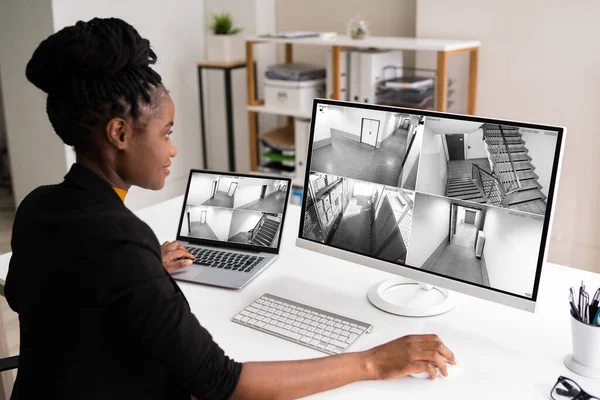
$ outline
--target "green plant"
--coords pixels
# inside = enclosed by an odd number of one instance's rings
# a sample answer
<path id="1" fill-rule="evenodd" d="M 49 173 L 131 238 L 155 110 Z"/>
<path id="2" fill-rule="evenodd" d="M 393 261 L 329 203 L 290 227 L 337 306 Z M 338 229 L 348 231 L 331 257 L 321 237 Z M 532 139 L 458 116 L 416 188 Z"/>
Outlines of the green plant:
<path id="1" fill-rule="evenodd" d="M 229 13 L 224 12 L 222 13 L 212 15 L 212 21 L 209 27 L 212 32 L 217 35 L 232 35 L 240 33 L 242 30 L 242 28 L 233 28 L 233 19 Z"/>
<path id="2" fill-rule="evenodd" d="M 361 27 L 357 27 L 352 29 L 352 35 L 356 36 L 360 36 L 365 34 L 366 32 Z"/>

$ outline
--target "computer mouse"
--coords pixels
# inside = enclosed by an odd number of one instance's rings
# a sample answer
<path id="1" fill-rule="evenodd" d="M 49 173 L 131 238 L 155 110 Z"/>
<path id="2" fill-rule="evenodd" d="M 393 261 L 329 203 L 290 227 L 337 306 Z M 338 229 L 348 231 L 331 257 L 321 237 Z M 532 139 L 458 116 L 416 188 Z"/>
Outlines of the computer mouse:
<path id="1" fill-rule="evenodd" d="M 437 375 L 437 377 L 448 378 L 450 378 L 458 374 L 460 370 L 458 363 L 454 365 L 447 363 L 447 377 L 444 377 L 440 371 L 440 369 L 436 367 Z M 410 374 L 410 376 L 415 378 L 422 379 L 429 379 L 429 374 L 425 371 L 424 371 L 416 373 Z"/>

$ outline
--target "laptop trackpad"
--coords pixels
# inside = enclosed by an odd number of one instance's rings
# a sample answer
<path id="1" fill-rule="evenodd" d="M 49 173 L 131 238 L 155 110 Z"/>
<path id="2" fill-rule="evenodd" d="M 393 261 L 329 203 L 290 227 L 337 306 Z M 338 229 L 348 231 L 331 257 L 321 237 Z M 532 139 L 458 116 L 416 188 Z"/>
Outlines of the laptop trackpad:
<path id="1" fill-rule="evenodd" d="M 200 277 L 204 273 L 209 271 L 207 267 L 192 264 L 192 265 L 175 271 L 171 273 L 172 277 L 176 279 L 191 279 L 197 276 Z"/>

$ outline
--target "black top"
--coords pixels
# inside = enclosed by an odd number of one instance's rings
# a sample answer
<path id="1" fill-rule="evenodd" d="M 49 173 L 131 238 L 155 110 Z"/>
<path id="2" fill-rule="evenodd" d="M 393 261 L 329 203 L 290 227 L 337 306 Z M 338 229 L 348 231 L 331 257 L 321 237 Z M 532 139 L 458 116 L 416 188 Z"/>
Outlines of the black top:
<path id="1" fill-rule="evenodd" d="M 81 165 L 75 163 L 61 184 L 39 187 L 24 199 L 17 210 L 12 235 L 12 255 L 4 292 L 11 308 L 20 314 L 20 362 L 12 399 L 54 398 L 65 399 L 190 399 L 190 393 L 201 399 L 227 399 L 233 391 L 241 374 L 241 365 L 228 358 L 196 319 L 179 287 L 163 267 L 159 243 L 152 230 L 126 207 L 109 184 Z"/>

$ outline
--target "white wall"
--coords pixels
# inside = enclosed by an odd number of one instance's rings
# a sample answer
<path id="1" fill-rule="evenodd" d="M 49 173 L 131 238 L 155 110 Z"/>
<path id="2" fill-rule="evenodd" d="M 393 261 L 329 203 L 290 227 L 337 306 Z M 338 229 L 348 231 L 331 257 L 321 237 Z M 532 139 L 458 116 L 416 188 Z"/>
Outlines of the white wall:
<path id="1" fill-rule="evenodd" d="M 186 205 L 182 223 L 180 233 L 180 235 L 184 236 L 188 236 L 189 234 L 188 220 L 187 213 L 190 212 L 191 214 L 191 209 L 195 206 Z"/>
<path id="2" fill-rule="evenodd" d="M 205 210 L 208 214 L 208 210 L 212 207 L 206 206 L 200 206 L 192 205 L 186 207 L 186 211 L 190 211 L 190 218 L 192 223 L 195 222 L 199 222 L 201 218 L 201 213 Z M 207 221 L 208 223 L 208 219 L 207 217 Z"/>
<path id="3" fill-rule="evenodd" d="M 519 130 L 525 143 L 525 147 L 529 150 L 528 155 L 532 158 L 531 163 L 535 168 L 534 172 L 539 176 L 538 183 L 542 186 L 541 191 L 547 197 L 552 171 L 557 139 L 557 135 L 551 132 L 535 131 L 528 129 L 520 128 Z"/>
<path id="4" fill-rule="evenodd" d="M 305 0 L 301 1 L 277 0 L 277 28 L 281 31 L 311 30 L 318 31 L 333 31 L 342 34 L 346 34 L 348 21 L 358 14 L 368 22 L 370 34 L 380 36 L 396 36 L 413 37 L 415 30 L 415 0 L 374 0 L 370 1 L 358 0 Z M 294 59 L 325 66 L 327 54 L 327 48 L 318 46 L 294 46 Z M 404 65 L 413 66 L 413 54 L 409 51 L 404 57 Z M 280 51 L 280 61 L 284 57 Z"/>
<path id="5" fill-rule="evenodd" d="M 416 192 L 415 198 L 410 237 L 406 261 L 407 265 L 420 268 L 449 234 L 450 212 L 450 201 L 444 198 L 426 195 Z"/>
<path id="6" fill-rule="evenodd" d="M 197 21 L 196 30 L 202 32 L 202 36 L 211 34 L 208 27 L 212 13 L 229 12 L 234 20 L 235 26 L 243 28 L 241 37 L 271 33 L 276 30 L 275 5 L 275 0 L 204 0 L 198 3 L 205 5 L 205 16 Z M 226 117 L 223 70 L 206 70 L 204 81 L 205 89 L 204 93 L 207 140 L 208 165 L 210 169 L 224 171 L 228 170 Z M 250 161 L 247 104 L 247 87 L 246 68 L 232 70 L 232 97 L 235 145 L 236 171 L 246 172 L 250 170 Z M 267 66 L 276 63 L 276 46 L 269 44 L 254 45 L 254 54 L 256 62 L 257 78 L 257 90 L 258 98 L 263 98 L 264 76 L 264 71 Z M 259 114 L 259 132 L 267 131 L 277 126 L 277 118 L 271 115 Z M 239 55 L 239 59 L 245 60 L 245 46 L 244 53 Z"/>
<path id="7" fill-rule="evenodd" d="M 315 122 L 314 135 L 313 142 L 317 142 L 331 138 L 331 129 L 330 121 L 335 121 L 343 116 L 341 108 L 336 106 L 329 106 L 323 109 L 323 112 L 317 111 Z"/>
<path id="8" fill-rule="evenodd" d="M 330 123 L 331 127 L 341 130 L 357 137 L 356 140 L 360 140 L 362 125 L 362 119 L 365 118 L 372 119 L 380 121 L 378 137 L 379 138 L 383 135 L 383 131 L 386 125 L 388 116 L 395 114 L 389 112 L 365 109 L 361 109 L 349 107 L 345 107 L 343 110 L 344 117 L 340 122 L 342 123 L 338 126 L 334 125 L 334 123 Z"/>
<path id="9" fill-rule="evenodd" d="M 41 185 L 57 183 L 61 182 L 67 171 L 65 156 L 65 148 L 59 137 L 55 134 L 46 114 L 46 95 L 27 80 L 25 76 L 26 65 L 39 43 L 54 32 L 51 3 L 47 1 L 27 0 L 1 0 L 0 5 L 0 83 L 3 93 L 5 123 L 12 180 L 15 202 L 17 206 L 29 192 Z"/>
<path id="10" fill-rule="evenodd" d="M 415 136 L 412 146 L 409 153 L 403 170 L 400 178 L 401 184 L 398 186 L 403 187 L 411 172 L 415 164 L 419 159 L 420 154 L 422 146 L 423 136 L 423 126 L 419 127 L 418 125 L 414 128 L 416 129 Z M 412 130 L 412 124 L 411 127 Z"/>
<path id="11" fill-rule="evenodd" d="M 259 199 L 263 185 L 267 185 L 267 188 L 265 196 L 277 190 L 277 187 L 280 181 L 276 181 L 263 179 L 242 179 L 235 195 L 234 202 L 234 208 L 242 206 Z"/>
<path id="12" fill-rule="evenodd" d="M 339 130 L 354 136 L 357 142 L 360 138 L 363 117 L 380 121 L 378 138 L 378 142 L 383 141 L 382 137 L 387 137 L 393 129 L 395 118 L 393 113 L 382 111 L 335 106 L 328 106 L 323 113 L 317 112 L 314 141 L 325 140 L 331 136 L 330 127 Z"/>
<path id="13" fill-rule="evenodd" d="M 213 181 L 218 179 L 218 175 L 200 175 L 194 174 L 190 183 L 190 187 L 187 200 L 187 203 L 190 204 L 200 205 L 204 202 L 210 198 L 212 187 Z"/>
<path id="14" fill-rule="evenodd" d="M 570 2 L 558 0 L 545 0 L 488 2 L 476 0 L 457 0 L 450 2 L 431 0 L 419 0 L 417 4 L 416 37 L 436 37 L 480 40 L 477 97 L 477 111 L 479 115 L 567 126 L 569 131 L 551 240 L 549 260 L 574 267 L 600 271 L 600 224 L 590 222 L 600 220 L 600 209 L 596 206 L 600 188 L 600 157 L 596 156 L 600 144 L 600 98 L 597 93 L 600 52 L 596 51 L 600 29 L 597 18 L 600 13 L 600 2 L 593 0 Z M 456 71 L 467 71 L 468 59 L 467 55 L 457 54 L 449 57 L 450 75 L 457 75 Z M 456 88 L 455 98 L 462 101 L 458 112 L 465 112 L 466 87 L 464 79 Z M 417 64 L 421 67 L 435 67 L 435 61 L 430 58 Z M 576 183 L 583 170 L 586 174 L 586 185 Z"/>
<path id="15" fill-rule="evenodd" d="M 220 177 L 219 180 L 218 187 L 217 185 L 217 190 L 222 192 L 224 193 L 228 193 L 230 187 L 232 182 L 238 182 L 238 189 L 239 187 L 239 180 L 238 178 L 224 177 Z M 236 188 L 236 192 L 237 194 L 237 190 Z"/>
<path id="16" fill-rule="evenodd" d="M 467 148 L 466 155 L 466 159 L 487 158 L 487 153 L 484 140 L 483 142 L 483 129 L 477 129 L 474 133 L 466 134 L 465 137 Z"/>
<path id="17" fill-rule="evenodd" d="M 444 151 L 441 134 L 434 134 L 429 128 L 426 122 L 423 129 L 423 142 L 421 150 L 421 155 L 419 161 L 419 168 L 417 178 L 416 190 L 427 193 L 441 195 L 445 195 L 447 180 L 447 163 Z"/>
<path id="18" fill-rule="evenodd" d="M 373 190 L 381 191 L 382 186 L 370 183 L 369 182 L 355 181 L 353 190 L 352 195 L 354 197 L 362 197 L 366 196 L 369 197 L 373 194 Z"/>
<path id="19" fill-rule="evenodd" d="M 243 211 L 233 211 L 233 216 L 230 229 L 228 234 L 228 238 L 230 238 L 237 234 L 241 232 L 246 232 L 254 228 L 263 215 L 259 212 Z"/>
<path id="20" fill-rule="evenodd" d="M 529 214 L 514 215 L 518 213 L 492 207 L 489 207 L 486 213 L 484 231 L 486 238 L 483 250 L 487 270 L 491 287 L 526 296 L 532 294 L 543 224 L 542 217 Z"/>
<path id="21" fill-rule="evenodd" d="M 227 209 L 215 207 L 201 206 L 191 206 L 191 218 L 192 222 L 199 222 L 200 220 L 202 210 L 207 212 L 206 221 L 219 240 L 228 240 L 228 235 L 233 213 L 231 209 Z"/>
<path id="22" fill-rule="evenodd" d="M 215 234 L 219 239 L 224 241 L 228 240 L 228 235 L 232 218 L 233 211 L 229 209 L 210 207 L 207 214 L 207 222 Z"/>
<path id="23" fill-rule="evenodd" d="M 267 185 L 266 191 L 265 193 L 265 197 L 274 192 L 277 191 L 278 186 L 278 182 L 274 181 L 271 182 L 271 183 Z"/>
<path id="24" fill-rule="evenodd" d="M 57 31 L 80 20 L 86 21 L 95 17 L 118 17 L 133 25 L 143 37 L 149 40 L 158 57 L 158 61 L 153 68 L 159 73 L 175 104 L 175 116 L 174 133 L 171 138 L 178 150 L 178 155 L 173 161 L 170 175 L 164 188 L 158 192 L 136 188 L 131 189 L 126 199 L 126 204 L 134 210 L 184 193 L 190 168 L 200 168 L 202 164 L 202 157 L 200 135 L 198 87 L 196 64 L 204 56 L 204 6 L 202 1 L 188 0 L 176 0 L 169 2 L 134 0 L 123 1 L 119 0 L 87 1 L 83 7 L 81 0 L 52 0 L 52 9 L 54 20 L 54 30 Z"/>
<path id="25" fill-rule="evenodd" d="M 457 212 L 457 222 L 461 222 L 464 223 L 465 213 L 465 208 L 463 207 L 458 207 Z"/>
<path id="26" fill-rule="evenodd" d="M 386 113 L 385 119 L 382 125 L 382 129 L 379 136 L 378 141 L 378 145 L 391 135 L 395 131 L 399 118 L 395 117 L 400 114 Z"/>

